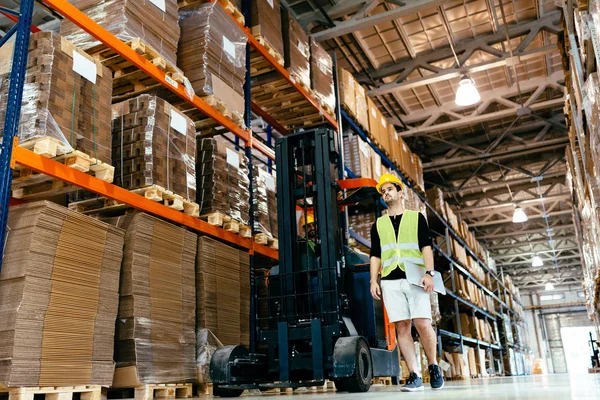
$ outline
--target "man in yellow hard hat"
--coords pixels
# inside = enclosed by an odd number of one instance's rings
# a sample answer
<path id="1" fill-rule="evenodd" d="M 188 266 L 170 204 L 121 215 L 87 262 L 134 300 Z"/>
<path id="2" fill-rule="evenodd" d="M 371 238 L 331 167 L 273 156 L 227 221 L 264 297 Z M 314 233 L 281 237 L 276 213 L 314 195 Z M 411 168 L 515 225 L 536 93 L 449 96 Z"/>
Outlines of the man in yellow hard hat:
<path id="1" fill-rule="evenodd" d="M 418 369 L 414 345 L 411 333 L 411 321 L 415 325 L 429 362 L 430 385 L 434 389 L 441 389 L 444 384 L 442 373 L 437 363 L 436 351 L 437 337 L 431 323 L 432 316 L 431 312 L 430 295 L 434 287 L 433 277 L 435 273 L 431 234 L 425 217 L 417 211 L 405 210 L 404 203 L 403 183 L 393 174 L 383 174 L 376 187 L 388 207 L 388 214 L 377 219 L 371 230 L 370 270 L 371 274 L 371 294 L 378 301 L 382 295 L 389 321 L 395 323 L 397 337 L 401 352 L 410 371 L 410 376 L 406 384 L 402 387 L 402 391 L 416 391 L 423 390 L 423 382 Z M 412 285 L 406 280 L 405 263 L 412 263 L 427 269 L 421 283 L 423 288 Z M 381 274 L 381 286 L 377 280 Z"/>
<path id="2" fill-rule="evenodd" d="M 313 212 L 309 210 L 305 213 L 303 212 L 298 221 L 299 226 L 303 227 L 305 237 L 308 241 L 313 243 L 312 247 L 314 247 L 314 242 L 316 239 L 315 218 Z"/>

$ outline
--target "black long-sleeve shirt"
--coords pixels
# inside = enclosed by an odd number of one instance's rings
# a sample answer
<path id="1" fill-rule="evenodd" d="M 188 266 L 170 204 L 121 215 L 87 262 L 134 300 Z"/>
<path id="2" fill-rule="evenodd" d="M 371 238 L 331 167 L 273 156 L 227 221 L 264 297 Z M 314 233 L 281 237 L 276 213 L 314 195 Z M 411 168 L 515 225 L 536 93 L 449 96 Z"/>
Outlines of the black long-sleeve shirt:
<path id="1" fill-rule="evenodd" d="M 419 247 L 422 251 L 423 247 L 432 246 L 432 240 L 430 231 L 426 220 L 423 214 L 419 213 L 418 226 L 418 235 Z M 379 234 L 377 228 L 377 221 L 372 225 L 371 232 L 371 243 L 370 256 L 381 258 L 381 244 Z M 399 268 L 397 268 L 388 275 L 382 278 L 384 280 L 389 280 L 406 279 L 406 273 Z M 397 237 L 403 214 L 395 216 L 390 216 L 395 232 Z"/>

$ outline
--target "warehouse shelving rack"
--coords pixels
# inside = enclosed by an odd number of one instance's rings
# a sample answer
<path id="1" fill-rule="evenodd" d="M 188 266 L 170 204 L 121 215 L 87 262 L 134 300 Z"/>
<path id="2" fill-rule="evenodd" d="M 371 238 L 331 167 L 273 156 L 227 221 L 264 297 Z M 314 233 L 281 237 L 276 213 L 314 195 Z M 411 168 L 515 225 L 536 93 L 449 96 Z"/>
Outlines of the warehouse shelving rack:
<path id="1" fill-rule="evenodd" d="M 19 14 L 3 9 L 19 21 L 0 41 L 0 45 L 4 44 L 12 35 L 16 33 L 15 50 L 11 73 L 6 122 L 0 157 L 0 243 L 4 243 L 11 191 L 12 169 L 17 164 L 125 204 L 189 228 L 200 233 L 212 236 L 232 245 L 248 250 L 251 256 L 258 255 L 277 261 L 277 251 L 244 238 L 198 219 L 176 211 L 114 185 L 80 172 L 18 146 L 17 134 L 24 79 L 34 0 L 22 0 Z M 195 107 L 235 136 L 236 144 L 242 141 L 248 158 L 252 161 L 253 151 L 258 151 L 265 157 L 270 168 L 275 155 L 272 146 L 272 128 L 284 135 L 289 133 L 282 122 L 273 118 L 251 99 L 250 89 L 250 79 L 246 79 L 245 94 L 245 125 L 249 126 L 252 111 L 268 123 L 266 143 L 213 108 L 197 96 L 189 97 L 182 86 L 173 81 L 162 71 L 93 21 L 65 0 L 39 0 L 43 5 L 73 22 L 164 86 Z M 465 247 L 466 251 L 494 278 L 499 290 L 508 290 L 500 280 L 452 228 L 427 202 L 425 198 L 390 161 L 347 114 L 338 105 L 338 118 L 355 131 L 381 156 L 383 163 L 396 170 L 403 181 L 440 220 L 445 225 L 446 237 L 451 237 Z M 337 131 L 341 130 L 336 119 L 324 112 L 318 102 L 303 88 L 292 80 L 289 74 L 250 33 L 248 27 L 242 27 L 248 36 L 247 63 L 250 63 L 250 53 L 251 47 L 271 64 L 274 70 L 294 88 L 323 117 L 323 121 Z M 439 335 L 447 340 L 458 340 L 461 346 L 465 344 L 502 351 L 501 346 L 483 342 L 451 332 L 439 331 Z M 458 271 L 495 299 L 504 308 L 512 312 L 495 294 L 477 281 L 461 266 L 453 261 L 448 254 L 438 249 L 450 262 L 450 266 Z M 452 293 L 457 311 L 460 304 L 494 321 L 496 317 Z M 350 231 L 350 235 L 362 243 L 368 244 L 367 240 Z M 244 13 L 249 21 L 249 1 L 244 1 Z M 0 246 L 0 267 L 3 253 Z M 352 178 L 351 172 L 346 168 L 347 175 Z"/>

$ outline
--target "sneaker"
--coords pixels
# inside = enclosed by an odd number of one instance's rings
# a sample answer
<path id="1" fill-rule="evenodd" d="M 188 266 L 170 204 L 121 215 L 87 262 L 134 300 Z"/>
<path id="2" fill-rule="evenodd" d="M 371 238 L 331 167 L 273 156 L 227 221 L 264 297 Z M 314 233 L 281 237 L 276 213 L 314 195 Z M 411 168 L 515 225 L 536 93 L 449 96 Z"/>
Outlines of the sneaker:
<path id="1" fill-rule="evenodd" d="M 416 373 L 412 372 L 411 371 L 409 378 L 407 382 L 404 386 L 401 387 L 401 391 L 406 392 L 412 392 L 424 390 L 423 381 L 422 383 L 422 378 L 417 375 Z"/>
<path id="2" fill-rule="evenodd" d="M 428 370 L 429 370 L 430 380 L 430 384 L 432 389 L 442 389 L 444 385 L 444 380 L 441 369 L 438 365 L 429 365 Z"/>

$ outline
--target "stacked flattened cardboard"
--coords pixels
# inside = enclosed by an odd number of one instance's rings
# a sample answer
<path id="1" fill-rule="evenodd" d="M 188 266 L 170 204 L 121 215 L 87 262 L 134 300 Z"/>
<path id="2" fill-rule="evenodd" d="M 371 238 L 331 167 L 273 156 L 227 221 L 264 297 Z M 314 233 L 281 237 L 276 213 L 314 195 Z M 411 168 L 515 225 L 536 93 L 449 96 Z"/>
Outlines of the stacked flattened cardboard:
<path id="1" fill-rule="evenodd" d="M 0 279 L 0 375 L 0 384 L 8 387 L 21 386 L 111 385 L 114 370 L 113 351 L 115 321 L 117 316 L 119 276 L 123 251 L 124 231 L 50 202 L 41 201 L 11 208 L 8 220 L 8 234 Z"/>
<path id="2" fill-rule="evenodd" d="M 310 52 L 309 37 L 296 19 L 287 11 L 283 11 L 282 19 L 283 23 L 284 55 L 285 66 L 294 80 L 307 88 L 310 88 Z"/>
<path id="3" fill-rule="evenodd" d="M 264 45 L 276 53 L 280 60 L 283 61 L 284 48 L 283 43 L 282 24 L 280 6 L 280 0 L 252 0 L 252 4 L 251 31 L 252 35 Z"/>
<path id="4" fill-rule="evenodd" d="M 253 168 L 253 180 L 254 224 L 254 232 L 266 234 L 269 238 L 278 238 L 278 228 L 276 192 L 276 186 L 275 177 L 266 170 L 255 165 Z"/>
<path id="5" fill-rule="evenodd" d="M 250 296 L 249 256 L 247 252 L 238 250 L 206 237 L 199 237 L 198 244 L 196 274 L 197 310 L 197 329 L 207 328 L 211 330 L 223 345 L 249 344 Z"/>
<path id="6" fill-rule="evenodd" d="M 334 112 L 336 103 L 334 90 L 333 71 L 333 62 L 331 56 L 325 50 L 320 43 L 311 38 L 310 47 L 311 45 L 311 61 L 310 65 L 311 85 L 315 97 L 328 113 L 333 114 Z"/>
<path id="7" fill-rule="evenodd" d="M 127 229 L 120 287 L 120 300 L 115 347 L 115 359 L 117 366 L 113 386 L 118 387 L 130 387 L 142 384 L 185 382 L 195 380 L 195 288 L 194 275 L 197 235 L 146 214 L 135 212 L 122 217 L 108 219 L 111 223 Z"/>
<path id="8" fill-rule="evenodd" d="M 195 165 L 196 147 L 195 129 L 192 121 L 175 109 L 164 100 L 153 95 L 142 95 L 113 106 L 113 128 L 112 145 L 116 184 L 130 190 L 156 185 L 181 196 L 190 201 L 195 201 L 196 193 Z"/>
<path id="9" fill-rule="evenodd" d="M 105 0 L 101 1 L 93 0 L 68 0 L 94 21 L 122 41 L 127 42 L 138 39 L 151 47 L 161 55 L 170 65 L 176 65 L 176 56 L 178 43 L 180 36 L 180 30 L 178 24 L 178 6 L 176 0 Z M 87 50 L 97 46 L 101 43 L 68 19 L 64 19 L 61 25 L 61 33 L 77 45 Z"/>
<path id="10" fill-rule="evenodd" d="M 201 97 L 212 96 L 226 107 L 229 112 L 241 118 L 244 112 L 243 87 L 246 70 L 246 50 L 247 36 L 237 24 L 217 2 L 203 4 L 192 11 L 180 11 L 181 38 L 178 54 L 178 65 L 189 80 L 196 94 Z"/>
<path id="11" fill-rule="evenodd" d="M 373 178 L 372 168 L 371 154 L 372 156 L 371 147 L 356 134 L 351 133 L 344 136 L 344 146 L 345 164 L 356 176 L 364 178 Z"/>
<path id="12" fill-rule="evenodd" d="M 221 213 L 245 224 L 249 221 L 250 203 L 249 183 L 248 174 L 248 161 L 244 153 L 227 144 L 224 138 L 210 138 L 198 140 L 198 153 L 196 169 L 197 185 L 197 202 L 200 207 L 200 215 L 205 215 L 217 212 Z"/>
<path id="13" fill-rule="evenodd" d="M 109 164 L 111 160 L 110 139 L 110 112 L 112 93 L 112 77 L 109 70 L 98 63 L 59 35 L 51 32 L 39 32 L 31 35 L 27 67 L 26 82 L 24 86 L 19 131 L 20 144 L 46 137 L 53 138 L 61 149 L 61 155 L 76 149 L 92 157 Z M 8 75 L 0 75 L 0 113 L 5 114 L 8 87 Z M 7 74 L 9 70 L 1 70 L 0 74 Z M 3 130 L 3 124 L 0 128 L 0 137 Z"/>

